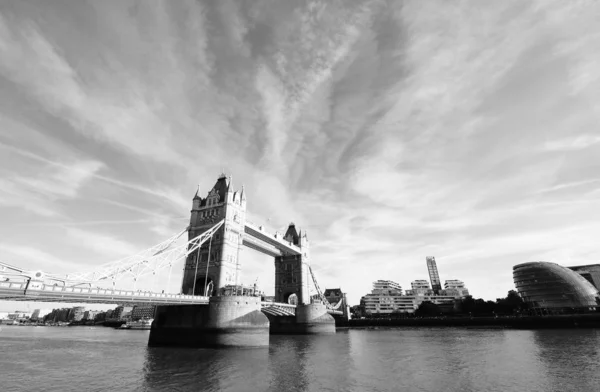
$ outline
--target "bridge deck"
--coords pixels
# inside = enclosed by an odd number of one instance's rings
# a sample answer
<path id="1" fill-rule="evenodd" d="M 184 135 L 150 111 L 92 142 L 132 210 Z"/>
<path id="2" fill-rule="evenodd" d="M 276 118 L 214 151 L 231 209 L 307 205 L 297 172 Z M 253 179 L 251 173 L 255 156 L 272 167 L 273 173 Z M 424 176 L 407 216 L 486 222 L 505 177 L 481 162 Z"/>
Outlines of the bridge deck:
<path id="1" fill-rule="evenodd" d="M 126 290 L 116 290 L 97 288 L 73 287 L 68 287 L 49 285 L 42 285 L 35 289 L 27 289 L 27 282 L 0 282 L 0 299 L 6 300 L 52 302 L 95 303 L 113 304 L 130 303 L 166 305 L 197 304 L 208 304 L 208 297 L 177 294 L 158 293 Z"/>
<path id="2" fill-rule="evenodd" d="M 207 305 L 210 297 L 136 291 L 128 290 L 116 290 L 97 288 L 54 286 L 42 284 L 35 289 L 27 288 L 27 282 L 0 282 L 0 300 L 48 302 L 89 303 L 108 304 L 133 304 L 174 305 Z M 272 302 L 261 302 L 263 312 L 278 316 L 291 316 L 295 314 L 296 305 Z M 341 314 L 343 312 L 329 309 L 328 314 Z"/>

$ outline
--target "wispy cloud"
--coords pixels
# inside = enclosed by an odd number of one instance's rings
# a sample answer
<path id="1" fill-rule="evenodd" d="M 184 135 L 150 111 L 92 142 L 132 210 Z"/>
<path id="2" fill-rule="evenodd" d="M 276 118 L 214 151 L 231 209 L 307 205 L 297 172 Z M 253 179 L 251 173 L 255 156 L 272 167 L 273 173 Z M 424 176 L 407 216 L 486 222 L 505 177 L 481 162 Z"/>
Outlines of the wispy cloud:
<path id="1" fill-rule="evenodd" d="M 424 256 L 436 255 L 444 276 L 463 279 L 475 295 L 495 299 L 511 288 L 511 266 L 532 258 L 569 256 L 571 260 L 600 258 L 593 245 L 600 211 L 595 190 L 600 139 L 594 132 L 600 112 L 597 78 L 600 38 L 595 4 L 552 1 L 482 3 L 361 1 L 352 2 L 190 1 L 144 3 L 77 2 L 66 7 L 45 2 L 7 4 L 0 12 L 0 181 L 1 234 L 16 246 L 33 233 L 46 253 L 90 251 L 90 264 L 147 248 L 185 226 L 197 184 L 207 193 L 222 168 L 233 174 L 236 189 L 245 184 L 250 218 L 279 230 L 292 221 L 309 232 L 314 267 L 325 286 L 342 286 L 353 302 L 370 289 L 370 281 L 386 276 L 408 285 L 412 279 L 425 277 Z M 259 281 L 272 291 L 272 265 L 249 251 L 243 253 L 244 270 L 253 276 L 265 270 Z M 48 224 L 61 225 L 67 235 L 43 237 Z M 36 222 L 30 222 L 30 212 L 37 214 Z"/>
<path id="2" fill-rule="evenodd" d="M 66 261 L 51 254 L 27 245 L 1 244 L 0 242 L 0 250 L 2 253 L 2 260 L 12 265 L 18 266 L 26 270 L 33 270 L 40 269 L 46 272 L 52 273 L 58 271 L 68 271 L 78 266 L 79 265 L 75 262 Z"/>
<path id="3" fill-rule="evenodd" d="M 79 228 L 67 227 L 66 229 L 66 233 L 70 240 L 75 242 L 77 246 L 86 248 L 100 255 L 107 257 L 106 263 L 114 260 L 113 259 L 135 255 L 136 254 L 143 250 L 121 239 L 113 237 L 113 236 L 93 231 L 85 230 Z"/>
<path id="4" fill-rule="evenodd" d="M 17 207 L 46 216 L 53 216 L 60 215 L 60 208 L 57 201 L 76 198 L 79 194 L 80 190 L 90 179 L 95 173 L 103 167 L 103 163 L 96 161 L 77 161 L 68 165 L 47 167 L 34 174 L 8 174 L 6 169 L 0 171 L 5 178 L 0 178 L 0 205 Z"/>
<path id="5" fill-rule="evenodd" d="M 543 147 L 547 151 L 572 151 L 581 150 L 592 146 L 600 143 L 600 136 L 596 135 L 589 135 L 579 135 L 571 137 L 558 140 L 550 141 L 546 142 Z"/>

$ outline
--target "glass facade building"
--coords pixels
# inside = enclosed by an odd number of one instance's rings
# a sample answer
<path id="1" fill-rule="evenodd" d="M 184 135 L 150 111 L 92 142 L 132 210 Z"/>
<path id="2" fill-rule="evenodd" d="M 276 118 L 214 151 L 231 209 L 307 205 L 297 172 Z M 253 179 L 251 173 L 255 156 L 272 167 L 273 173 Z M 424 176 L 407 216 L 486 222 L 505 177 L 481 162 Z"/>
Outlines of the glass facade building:
<path id="1" fill-rule="evenodd" d="M 600 303 L 600 295 L 597 289 L 581 275 L 568 268 L 549 262 L 529 262 L 513 266 L 513 277 L 516 289 L 525 302 L 533 309 L 546 309 L 557 310 L 580 309 L 585 308 L 593 311 Z"/>
<path id="2" fill-rule="evenodd" d="M 595 264 L 591 265 L 573 266 L 566 267 L 576 272 L 582 276 L 592 284 L 596 289 L 600 290 L 600 264 Z"/>
<path id="3" fill-rule="evenodd" d="M 441 289 L 441 282 L 436 264 L 435 257 L 431 256 L 426 256 L 426 262 L 431 283 L 432 290 L 438 294 Z"/>

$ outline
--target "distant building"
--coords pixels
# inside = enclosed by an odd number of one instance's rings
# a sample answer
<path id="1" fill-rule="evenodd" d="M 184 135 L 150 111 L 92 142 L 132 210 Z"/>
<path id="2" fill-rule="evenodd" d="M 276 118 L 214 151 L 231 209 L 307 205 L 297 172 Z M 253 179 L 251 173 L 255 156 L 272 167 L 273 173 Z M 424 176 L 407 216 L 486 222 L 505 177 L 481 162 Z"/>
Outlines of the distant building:
<path id="1" fill-rule="evenodd" d="M 596 289 L 600 290 L 600 264 L 591 264 L 593 265 L 572 266 L 567 268 L 571 269 L 579 274 L 591 283 Z"/>
<path id="2" fill-rule="evenodd" d="M 15 320 L 22 320 L 29 319 L 31 316 L 32 312 L 26 311 L 16 311 L 8 314 L 8 319 Z"/>
<path id="3" fill-rule="evenodd" d="M 411 283 L 411 290 L 406 290 L 406 295 L 432 295 L 434 294 L 432 289 L 430 288 L 429 283 L 425 280 L 416 280 L 412 282 Z"/>
<path id="4" fill-rule="evenodd" d="M 73 307 L 70 311 L 68 317 L 68 321 L 80 321 L 83 319 L 85 312 L 85 307 L 79 306 L 77 307 Z"/>
<path id="5" fill-rule="evenodd" d="M 100 312 L 96 314 L 94 318 L 94 322 L 101 322 L 105 321 L 107 317 L 106 318 L 107 312 Z"/>
<path id="6" fill-rule="evenodd" d="M 48 314 L 44 317 L 44 321 L 47 322 L 55 323 L 60 322 L 67 322 L 68 320 L 71 309 L 67 308 L 63 308 L 59 309 L 54 309 Z"/>
<path id="7" fill-rule="evenodd" d="M 441 289 L 441 282 L 438 271 L 436 262 L 435 257 L 431 256 L 426 256 L 426 262 L 431 283 L 432 290 L 437 294 Z"/>
<path id="8" fill-rule="evenodd" d="M 378 280 L 373 283 L 373 293 L 402 293 L 402 287 L 397 283 L 393 281 L 389 280 Z"/>
<path id="9" fill-rule="evenodd" d="M 549 262 L 529 262 L 513 266 L 513 279 L 518 292 L 530 309 L 543 311 L 548 310 L 557 313 L 569 312 L 576 309 L 585 310 L 595 310 L 600 304 L 600 294 L 597 288 L 580 274 L 568 268 Z"/>
<path id="10" fill-rule="evenodd" d="M 412 282 L 411 283 L 411 289 L 414 290 L 422 289 L 429 290 L 430 288 L 429 283 L 426 281 L 428 280 L 416 280 Z"/>
<path id="11" fill-rule="evenodd" d="M 132 310 L 131 313 L 131 318 L 134 322 L 135 321 L 146 318 L 146 319 L 150 319 L 154 318 L 155 311 L 156 307 L 153 305 L 135 305 Z"/>
<path id="12" fill-rule="evenodd" d="M 463 282 L 459 280 L 446 280 L 444 284 L 444 288 L 446 289 L 451 288 L 463 288 L 465 287 L 464 282 Z"/>
<path id="13" fill-rule="evenodd" d="M 323 294 L 329 303 L 334 306 L 339 304 L 339 307 L 337 309 L 343 312 L 343 316 L 346 320 L 350 320 L 350 308 L 347 302 L 346 293 L 343 293 L 339 287 L 335 289 L 326 289 Z"/>
<path id="14" fill-rule="evenodd" d="M 102 312 L 95 310 L 87 310 L 84 312 L 83 319 L 85 321 L 93 321 L 95 320 L 97 315 Z"/>
<path id="15" fill-rule="evenodd" d="M 457 297 L 453 296 L 437 295 L 433 294 L 432 290 L 423 288 L 420 284 L 415 285 L 415 289 L 407 290 L 410 294 L 408 295 L 403 295 L 402 290 L 398 284 L 393 281 L 395 289 L 390 289 L 388 285 L 382 286 L 381 282 L 392 282 L 390 281 L 378 281 L 374 283 L 372 292 L 361 298 L 361 303 L 360 307 L 365 314 L 414 313 L 423 301 L 429 301 L 438 305 L 443 305 L 447 308 L 452 308 Z"/>
<path id="16" fill-rule="evenodd" d="M 35 309 L 31 315 L 31 320 L 36 321 L 42 319 L 48 314 L 52 311 L 49 309 Z"/>
<path id="17" fill-rule="evenodd" d="M 114 309 L 112 313 L 112 319 L 121 320 L 123 320 L 131 317 L 131 313 L 134 307 L 130 306 L 125 306 L 121 305 Z"/>
<path id="18" fill-rule="evenodd" d="M 469 295 L 469 292 L 462 281 L 458 280 L 446 280 L 444 284 L 444 290 L 441 291 L 440 294 L 444 295 L 460 297 L 464 297 Z"/>

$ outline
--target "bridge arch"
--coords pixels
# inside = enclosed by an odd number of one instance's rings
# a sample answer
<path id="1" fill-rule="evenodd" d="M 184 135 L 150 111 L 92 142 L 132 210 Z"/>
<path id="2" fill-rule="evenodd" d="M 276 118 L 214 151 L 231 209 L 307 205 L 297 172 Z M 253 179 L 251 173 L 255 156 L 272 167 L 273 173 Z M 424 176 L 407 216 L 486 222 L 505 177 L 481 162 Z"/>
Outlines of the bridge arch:
<path id="1" fill-rule="evenodd" d="M 214 282 L 212 277 L 208 276 L 208 278 L 205 276 L 199 276 L 196 280 L 195 289 L 193 295 L 204 296 L 212 296 L 214 289 Z M 205 285 L 206 282 L 206 287 Z"/>
<path id="2" fill-rule="evenodd" d="M 295 292 L 289 292 L 285 294 L 284 293 L 283 299 L 284 297 L 284 302 L 290 304 L 294 305 L 298 305 L 299 298 L 297 293 Z"/>

